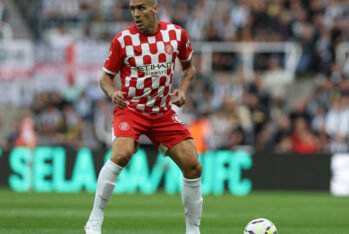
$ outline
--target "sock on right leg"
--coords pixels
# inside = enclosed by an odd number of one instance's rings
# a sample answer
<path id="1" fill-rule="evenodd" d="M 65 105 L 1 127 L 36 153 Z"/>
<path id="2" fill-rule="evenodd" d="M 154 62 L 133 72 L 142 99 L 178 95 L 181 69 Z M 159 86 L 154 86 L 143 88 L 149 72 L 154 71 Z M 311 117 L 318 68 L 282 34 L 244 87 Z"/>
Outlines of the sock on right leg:
<path id="1" fill-rule="evenodd" d="M 108 160 L 102 168 L 99 174 L 99 176 L 97 182 L 97 186 L 94 203 L 92 211 L 90 215 L 89 220 L 103 220 L 104 216 L 104 209 L 106 206 L 111 196 L 114 189 L 117 178 L 120 173 L 122 169 L 123 168 L 114 163 L 110 160 Z"/>

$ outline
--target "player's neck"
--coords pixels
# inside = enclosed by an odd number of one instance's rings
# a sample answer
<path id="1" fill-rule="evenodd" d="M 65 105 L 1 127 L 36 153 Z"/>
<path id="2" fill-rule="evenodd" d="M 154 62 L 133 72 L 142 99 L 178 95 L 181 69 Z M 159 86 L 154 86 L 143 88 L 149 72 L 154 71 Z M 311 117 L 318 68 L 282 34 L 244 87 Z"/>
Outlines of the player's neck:
<path id="1" fill-rule="evenodd" d="M 144 31 L 142 31 L 143 34 L 148 35 L 153 35 L 157 33 L 160 26 L 160 24 L 159 20 L 156 19 L 153 25 Z"/>

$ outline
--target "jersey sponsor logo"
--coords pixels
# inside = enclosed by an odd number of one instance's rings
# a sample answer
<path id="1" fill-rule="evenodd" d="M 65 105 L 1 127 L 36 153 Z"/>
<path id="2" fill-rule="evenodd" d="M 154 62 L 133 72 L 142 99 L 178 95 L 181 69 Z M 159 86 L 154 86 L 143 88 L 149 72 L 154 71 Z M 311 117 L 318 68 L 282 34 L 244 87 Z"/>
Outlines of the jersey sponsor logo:
<path id="1" fill-rule="evenodd" d="M 119 125 L 119 129 L 122 131 L 128 131 L 130 129 L 130 125 L 126 122 L 121 122 Z"/>
<path id="2" fill-rule="evenodd" d="M 134 52 L 136 56 L 140 56 L 142 53 L 142 51 L 140 50 L 134 49 Z"/>
<path id="3" fill-rule="evenodd" d="M 188 40 L 186 44 L 186 48 L 189 48 L 191 46 L 191 42 Z"/>
<path id="4" fill-rule="evenodd" d="M 172 62 L 167 62 L 167 63 L 149 64 L 150 65 L 137 66 L 138 71 L 146 73 L 145 74 L 145 76 L 162 76 L 167 75 L 167 69 L 170 69 L 172 66 Z"/>
<path id="5" fill-rule="evenodd" d="M 172 55 L 174 50 L 172 46 L 173 45 L 167 44 L 165 47 L 165 52 L 170 55 Z"/>

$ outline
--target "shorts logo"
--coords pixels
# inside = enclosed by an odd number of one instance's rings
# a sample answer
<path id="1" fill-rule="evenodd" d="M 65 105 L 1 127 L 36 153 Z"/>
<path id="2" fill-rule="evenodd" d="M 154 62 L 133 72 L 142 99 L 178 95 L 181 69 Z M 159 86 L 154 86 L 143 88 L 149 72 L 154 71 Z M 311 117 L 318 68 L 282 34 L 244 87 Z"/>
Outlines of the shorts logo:
<path id="1" fill-rule="evenodd" d="M 168 54 L 172 54 L 173 53 L 173 49 L 172 45 L 168 44 L 165 46 L 165 52 Z"/>
<path id="2" fill-rule="evenodd" d="M 172 117 L 173 120 L 178 123 L 183 124 L 183 123 L 176 114 L 173 114 Z"/>
<path id="3" fill-rule="evenodd" d="M 121 122 L 119 125 L 119 129 L 122 131 L 128 131 L 130 129 L 130 125 L 126 122 Z"/>

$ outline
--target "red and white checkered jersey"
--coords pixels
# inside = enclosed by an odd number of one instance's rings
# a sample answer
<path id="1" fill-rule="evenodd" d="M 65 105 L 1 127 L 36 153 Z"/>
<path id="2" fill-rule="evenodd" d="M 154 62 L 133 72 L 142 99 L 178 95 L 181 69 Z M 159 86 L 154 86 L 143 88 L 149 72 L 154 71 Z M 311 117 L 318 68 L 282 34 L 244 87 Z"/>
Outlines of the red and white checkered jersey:
<path id="1" fill-rule="evenodd" d="M 103 69 L 107 74 L 116 75 L 119 71 L 122 85 L 121 90 L 127 93 L 126 98 L 129 108 L 143 112 L 155 114 L 165 112 L 170 106 L 170 94 L 175 66 L 175 61 L 177 57 L 182 61 L 190 61 L 193 51 L 188 35 L 184 29 L 174 24 L 164 22 L 160 22 L 158 30 L 155 34 L 147 35 L 140 33 L 134 25 L 116 35 L 112 41 L 110 48 L 109 55 L 104 65 Z"/>

